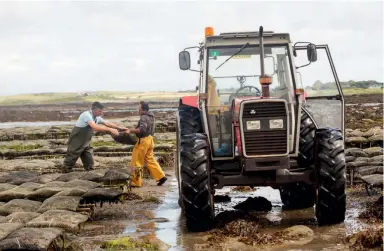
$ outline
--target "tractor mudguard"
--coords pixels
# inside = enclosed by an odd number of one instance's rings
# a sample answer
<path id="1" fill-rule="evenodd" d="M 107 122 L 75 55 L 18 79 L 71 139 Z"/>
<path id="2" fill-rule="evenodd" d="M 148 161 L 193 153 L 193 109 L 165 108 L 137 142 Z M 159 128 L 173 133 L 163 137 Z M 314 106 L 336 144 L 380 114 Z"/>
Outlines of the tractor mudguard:
<path id="1" fill-rule="evenodd" d="M 181 97 L 180 101 L 180 105 L 185 105 L 198 108 L 198 96 L 183 96 L 185 97 Z"/>

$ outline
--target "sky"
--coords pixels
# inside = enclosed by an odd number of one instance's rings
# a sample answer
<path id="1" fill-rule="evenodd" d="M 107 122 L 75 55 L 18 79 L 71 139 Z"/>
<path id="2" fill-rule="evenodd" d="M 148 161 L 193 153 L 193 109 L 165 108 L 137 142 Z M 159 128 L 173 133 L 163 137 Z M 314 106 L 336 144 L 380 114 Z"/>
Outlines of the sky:
<path id="1" fill-rule="evenodd" d="M 383 1 L 285 1 L 279 2 L 263 1 L 143 1 L 55 1 L 0 1 L 0 95 L 51 92 L 112 91 L 173 91 L 194 89 L 198 82 L 198 73 L 179 70 L 178 53 L 186 47 L 198 45 L 204 38 L 204 27 L 213 26 L 216 33 L 238 31 L 257 31 L 261 24 L 268 31 L 290 33 L 292 41 L 309 41 L 316 44 L 328 44 L 341 81 L 356 80 L 376 80 L 382 82 L 384 78 L 383 49 Z M 194 60 L 192 66 L 197 66 Z"/>

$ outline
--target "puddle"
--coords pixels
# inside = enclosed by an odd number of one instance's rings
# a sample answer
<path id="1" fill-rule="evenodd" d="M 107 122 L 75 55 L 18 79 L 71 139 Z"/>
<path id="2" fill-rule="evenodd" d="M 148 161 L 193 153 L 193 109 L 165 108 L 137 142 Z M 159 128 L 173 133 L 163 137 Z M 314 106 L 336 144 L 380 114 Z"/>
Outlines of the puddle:
<path id="1" fill-rule="evenodd" d="M 341 244 L 341 238 L 347 235 L 367 228 L 368 225 L 361 223 L 357 218 L 362 206 L 360 203 L 352 203 L 347 210 L 346 218 L 344 223 L 331 226 L 318 227 L 314 216 L 315 212 L 314 207 L 302 210 L 283 210 L 281 201 L 279 191 L 268 187 L 259 187 L 254 191 L 240 192 L 232 190 L 232 187 L 227 187 L 221 190 L 217 190 L 215 195 L 230 195 L 231 201 L 215 203 L 215 209 L 216 215 L 227 210 L 234 210 L 233 207 L 241 202 L 245 201 L 249 197 L 255 197 L 259 196 L 268 199 L 272 204 L 272 210 L 268 212 L 251 212 L 259 217 L 268 219 L 272 224 L 262 229 L 261 232 L 266 233 L 270 233 L 297 225 L 304 225 L 312 229 L 315 233 L 313 239 L 300 242 L 288 242 L 278 246 L 272 247 L 265 247 L 264 250 L 345 250 L 348 248 Z M 186 231 L 185 226 L 178 203 L 178 193 L 177 182 L 174 177 L 170 182 L 170 187 L 163 201 L 153 213 L 153 217 L 149 220 L 151 228 L 148 232 L 154 232 L 160 240 L 171 246 L 170 251 L 189 250 L 194 250 L 196 244 L 206 244 L 205 238 L 208 233 L 190 233 Z M 145 231 L 145 222 L 138 222 L 135 226 L 125 229 L 124 233 L 137 233 L 137 229 L 144 233 Z M 247 247 L 242 246 L 241 250 L 248 250 Z M 251 245 L 249 250 L 255 250 Z"/>

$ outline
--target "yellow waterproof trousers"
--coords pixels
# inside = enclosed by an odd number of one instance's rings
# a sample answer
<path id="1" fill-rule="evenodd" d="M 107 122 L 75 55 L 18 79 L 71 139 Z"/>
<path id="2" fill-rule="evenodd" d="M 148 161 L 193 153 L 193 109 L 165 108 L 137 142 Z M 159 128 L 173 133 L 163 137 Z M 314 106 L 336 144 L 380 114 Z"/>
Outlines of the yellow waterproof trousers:
<path id="1" fill-rule="evenodd" d="M 165 177 L 165 175 L 159 164 L 154 157 L 154 142 L 152 136 L 148 136 L 140 139 L 136 143 L 132 153 L 131 167 L 138 169 L 139 168 L 143 168 L 145 163 L 152 177 L 158 182 L 161 178 Z M 131 179 L 131 186 L 138 187 L 142 187 L 142 181 L 141 172 L 133 172 Z"/>

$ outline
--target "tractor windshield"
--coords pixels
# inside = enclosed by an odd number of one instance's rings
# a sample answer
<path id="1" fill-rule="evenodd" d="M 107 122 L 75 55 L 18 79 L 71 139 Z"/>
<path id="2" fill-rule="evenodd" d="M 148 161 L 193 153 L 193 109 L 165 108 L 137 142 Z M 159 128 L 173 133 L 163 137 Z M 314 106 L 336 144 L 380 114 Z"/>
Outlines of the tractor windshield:
<path id="1" fill-rule="evenodd" d="M 208 53 L 207 92 L 208 98 L 207 102 L 208 122 L 213 144 L 214 154 L 217 157 L 228 157 L 232 156 L 231 146 L 233 138 L 231 105 L 233 100 L 238 97 L 256 97 L 261 96 L 261 86 L 259 82 L 259 76 L 261 75 L 260 58 L 260 47 L 249 45 L 244 48 L 244 44 L 238 46 L 208 48 Z M 265 53 L 265 74 L 269 75 L 273 77 L 273 82 L 270 86 L 270 97 L 285 99 L 290 104 L 295 103 L 290 63 L 287 46 L 276 46 L 265 45 L 264 49 Z M 242 49 L 240 53 L 237 52 Z M 236 52 L 237 55 L 233 56 Z"/>
<path id="2" fill-rule="evenodd" d="M 210 91 L 210 82 L 215 84 L 215 91 L 218 97 L 220 105 L 226 105 L 230 106 L 233 99 L 237 97 L 250 96 L 261 96 L 261 86 L 259 83 L 259 77 L 261 73 L 260 60 L 260 51 L 259 47 L 253 46 L 248 46 L 239 53 L 228 60 L 231 56 L 239 51 L 243 46 L 231 47 L 211 48 L 207 51 L 209 56 L 208 63 L 208 91 Z M 273 77 L 273 82 L 270 87 L 270 95 L 273 97 L 286 99 L 291 104 L 293 97 L 293 92 L 290 63 L 288 56 L 288 48 L 285 46 L 270 46 L 266 45 L 264 48 L 265 52 L 265 73 Z"/>

